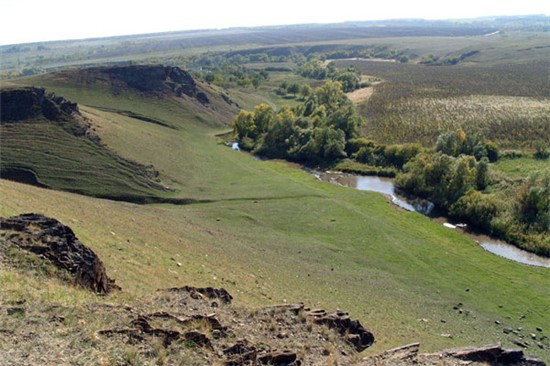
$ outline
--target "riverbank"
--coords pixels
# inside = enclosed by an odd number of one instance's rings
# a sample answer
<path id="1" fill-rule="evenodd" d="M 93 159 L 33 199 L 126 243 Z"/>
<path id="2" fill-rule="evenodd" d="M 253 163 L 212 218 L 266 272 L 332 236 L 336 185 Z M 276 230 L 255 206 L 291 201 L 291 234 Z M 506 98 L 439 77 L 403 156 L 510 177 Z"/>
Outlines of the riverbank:
<path id="1" fill-rule="evenodd" d="M 550 258 L 537 255 L 526 251 L 504 241 L 477 232 L 466 225 L 461 223 L 456 223 L 449 217 L 441 214 L 441 212 L 434 213 L 434 205 L 428 201 L 415 199 L 412 200 L 400 195 L 396 192 L 393 178 L 370 176 L 365 176 L 346 173 L 329 171 L 321 172 L 309 169 L 305 169 L 319 180 L 326 182 L 356 189 L 381 193 L 387 197 L 388 201 L 405 210 L 419 212 L 443 224 L 450 229 L 456 229 L 477 243 L 486 250 L 492 253 L 519 263 L 541 267 L 550 268 Z"/>

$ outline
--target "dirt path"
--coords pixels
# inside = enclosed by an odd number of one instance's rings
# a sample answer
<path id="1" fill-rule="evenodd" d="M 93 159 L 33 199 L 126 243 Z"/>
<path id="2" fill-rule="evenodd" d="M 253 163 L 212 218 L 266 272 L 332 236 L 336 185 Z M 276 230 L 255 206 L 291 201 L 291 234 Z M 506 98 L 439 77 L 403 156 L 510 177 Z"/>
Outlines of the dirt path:
<path id="1" fill-rule="evenodd" d="M 373 95 L 374 91 L 374 87 L 379 84 L 383 82 L 381 81 L 377 81 L 373 83 L 372 82 L 371 86 L 363 88 L 358 89 L 352 92 L 350 92 L 346 94 L 349 99 L 354 103 L 358 104 L 367 100 Z"/>

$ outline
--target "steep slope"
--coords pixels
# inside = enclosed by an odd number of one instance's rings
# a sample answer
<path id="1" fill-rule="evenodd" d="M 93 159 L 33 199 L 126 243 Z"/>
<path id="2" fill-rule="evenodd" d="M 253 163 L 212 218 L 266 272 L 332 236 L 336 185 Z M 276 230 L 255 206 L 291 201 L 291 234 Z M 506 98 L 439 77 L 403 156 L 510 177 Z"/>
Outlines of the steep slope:
<path id="1" fill-rule="evenodd" d="M 182 113 L 193 113 L 195 118 L 199 118 L 202 122 L 211 127 L 219 127 L 228 126 L 233 116 L 238 112 L 238 108 L 224 92 L 210 85 L 194 79 L 188 72 L 177 67 L 157 65 L 131 65 L 126 66 L 94 67 L 90 68 L 66 70 L 36 78 L 29 78 L 27 82 L 58 86 L 71 86 L 79 89 L 89 96 L 88 90 L 102 90 L 104 95 L 112 97 L 132 97 L 136 99 L 136 95 L 149 99 L 177 101 Z M 86 98 L 83 102 L 87 104 L 95 102 Z M 112 110 L 122 110 L 116 105 L 112 105 Z M 101 106 L 106 107 L 103 99 Z"/>
<path id="2" fill-rule="evenodd" d="M 36 185 L 114 199 L 142 200 L 162 193 L 165 189 L 158 181 L 158 172 L 152 167 L 143 165 L 121 157 L 106 147 L 94 131 L 93 120 L 84 117 L 80 111 L 78 105 L 41 88 L 25 87 L 21 88 L 9 88 L 1 90 L 1 120 L 0 135 L 2 161 L 0 165 L 2 178 L 15 180 Z"/>
<path id="3" fill-rule="evenodd" d="M 149 125 L 159 127 L 161 135 L 173 135 L 178 130 L 213 128 L 226 128 L 238 108 L 222 91 L 216 90 L 206 84 L 198 83 L 186 72 L 178 68 L 158 65 L 92 68 L 67 71 L 24 80 L 23 85 L 46 85 L 48 89 L 29 86 L 2 88 L 2 99 L 2 177 L 36 185 L 75 192 L 95 196 L 135 202 L 152 202 L 171 201 L 169 197 L 176 197 L 177 202 L 187 202 L 187 196 L 174 193 L 188 177 L 174 177 L 169 173 L 160 177 L 155 162 L 162 164 L 168 151 L 163 149 L 158 160 L 151 157 L 149 151 L 141 149 L 145 154 L 139 154 L 119 148 L 120 143 L 110 139 L 111 135 L 103 131 L 122 124 L 130 124 L 133 128 L 123 138 L 133 145 L 130 135 L 134 131 L 143 131 Z M 67 92 L 81 103 L 77 104 L 49 91 L 54 90 L 59 94 Z M 157 104 L 152 109 L 165 110 L 169 113 L 150 113 L 150 102 Z M 159 141 L 147 141 L 147 144 L 155 144 Z M 175 114 L 183 117 L 174 119 Z M 162 178 L 166 184 L 159 183 Z"/>

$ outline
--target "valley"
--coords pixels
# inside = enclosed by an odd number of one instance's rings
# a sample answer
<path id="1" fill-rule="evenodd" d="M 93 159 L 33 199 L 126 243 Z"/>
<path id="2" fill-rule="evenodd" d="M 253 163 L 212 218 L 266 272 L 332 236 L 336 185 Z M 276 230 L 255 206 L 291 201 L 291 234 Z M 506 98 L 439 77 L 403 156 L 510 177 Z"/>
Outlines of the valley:
<path id="1" fill-rule="evenodd" d="M 85 321 L 82 309 L 89 303 L 102 302 L 139 307 L 143 297 L 159 289 L 186 286 L 225 288 L 234 296 L 234 306 L 250 309 L 302 302 L 312 309 L 344 309 L 374 334 L 375 343 L 352 361 L 417 341 L 423 353 L 455 347 L 499 343 L 508 348 L 522 347 L 525 354 L 550 362 L 549 269 L 522 265 L 488 253 L 471 240 L 415 212 L 399 210 L 378 193 L 354 190 L 318 181 L 315 177 L 282 159 L 255 160 L 247 153 L 233 151 L 221 135 L 232 135 L 233 122 L 241 109 L 248 110 L 266 102 L 279 112 L 284 104 L 299 106 L 306 98 L 299 93 L 281 92 L 281 82 L 320 87 L 328 81 L 301 76 L 292 71 L 267 71 L 268 77 L 256 86 L 238 81 L 255 77 L 251 67 L 239 78 L 222 67 L 208 71 L 190 71 L 193 60 L 186 58 L 177 66 L 171 66 L 176 58 L 185 56 L 170 49 L 173 35 L 164 35 L 166 48 L 156 56 L 139 47 L 142 56 L 115 51 L 110 59 L 93 59 L 94 65 L 86 69 L 67 62 L 57 71 L 1 80 L 3 109 L 8 91 L 36 87 L 77 105 L 79 113 L 50 120 L 42 114 L 14 122 L 2 117 L 1 144 L 0 216 L 7 217 L 33 212 L 52 217 L 71 227 L 80 240 L 96 252 L 123 292 L 100 298 L 41 274 L 10 267 L 8 258 L 0 257 L 1 307 L 25 300 L 29 307 L 57 306 Z M 499 64 L 494 58 L 504 59 L 517 50 L 521 32 L 496 40 L 482 36 L 493 31 L 490 26 L 466 30 L 456 36 L 441 32 L 413 36 L 367 37 L 368 29 L 349 37 L 346 30 L 333 29 L 328 40 L 316 29 L 299 31 L 290 47 L 285 40 L 294 29 L 279 30 L 271 44 L 254 31 L 234 42 L 232 51 L 276 57 L 282 49 L 321 49 L 320 55 L 348 49 L 389 52 L 386 58 L 417 54 L 409 63 L 341 60 L 334 65 L 343 70 L 353 63 L 358 70 L 384 81 L 373 86 L 372 96 L 355 106 L 364 120 L 358 136 L 382 144 L 416 143 L 429 150 L 440 134 L 458 129 L 484 131 L 501 149 L 501 159 L 489 165 L 491 173 L 515 189 L 532 173 L 548 174 L 549 159 L 534 159 L 535 141 L 549 141 L 548 86 L 540 76 L 548 63 L 542 48 L 547 33 L 531 35 L 530 63 Z M 197 48 L 185 49 L 194 57 L 231 59 L 226 41 L 232 34 L 221 36 L 207 53 L 212 38 L 185 34 L 186 42 L 195 42 Z M 419 62 L 430 53 L 450 56 L 466 52 L 471 41 L 482 52 L 452 66 L 426 66 Z M 156 359 L 137 346 L 129 345 L 137 361 L 122 364 L 153 364 Z M 93 133 L 92 140 L 67 128 L 78 115 Z M 33 183 L 5 175 L 14 167 L 31 173 Z M 17 323 L 4 313 L 0 317 L 0 328 L 18 332 Z M 103 355 L 114 365 L 124 357 L 113 348 Z M 143 65 L 105 65 L 125 56 Z M 293 51 L 285 59 L 293 69 L 298 66 L 291 60 L 309 56 Z M 0 349 L 6 353 L 14 345 L 3 340 Z M 102 329 L 91 319 L 90 335 Z M 100 352 L 91 340 L 87 352 Z M 207 81 L 206 75 L 218 73 L 220 78 Z M 167 67 L 151 62 L 154 55 Z M 75 364 L 85 364 L 87 353 Z"/>

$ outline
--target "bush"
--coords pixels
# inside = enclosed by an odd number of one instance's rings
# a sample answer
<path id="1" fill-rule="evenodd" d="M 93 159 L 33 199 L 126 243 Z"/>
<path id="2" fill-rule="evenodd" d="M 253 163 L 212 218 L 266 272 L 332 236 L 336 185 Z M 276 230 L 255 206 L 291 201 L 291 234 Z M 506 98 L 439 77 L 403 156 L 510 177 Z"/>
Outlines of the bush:
<path id="1" fill-rule="evenodd" d="M 534 158 L 536 159 L 543 160 L 548 159 L 550 156 L 550 151 L 546 145 L 540 142 L 536 144 L 536 150 L 534 154 Z"/>
<path id="2" fill-rule="evenodd" d="M 492 231 L 492 220 L 497 216 L 499 209 L 503 205 L 495 196 L 485 195 L 476 190 L 470 190 L 463 196 L 451 207 L 450 212 L 451 215 L 488 231 Z"/>
<path id="3" fill-rule="evenodd" d="M 521 151 L 513 150 L 507 150 L 502 153 L 502 158 L 509 159 L 518 159 L 522 157 L 523 157 L 523 153 Z"/>

